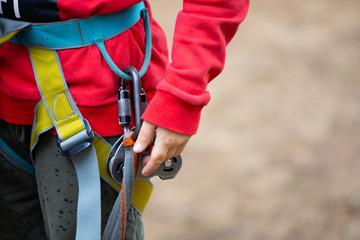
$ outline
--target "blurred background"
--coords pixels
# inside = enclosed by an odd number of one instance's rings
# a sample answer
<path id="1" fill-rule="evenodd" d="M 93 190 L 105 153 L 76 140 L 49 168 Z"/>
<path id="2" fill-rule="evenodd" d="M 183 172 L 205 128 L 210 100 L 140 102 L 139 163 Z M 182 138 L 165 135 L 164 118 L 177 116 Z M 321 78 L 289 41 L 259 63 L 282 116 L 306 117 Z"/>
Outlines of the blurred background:
<path id="1" fill-rule="evenodd" d="M 208 86 L 213 100 L 204 108 L 198 134 L 194 136 L 183 154 L 183 169 L 173 181 L 153 180 L 155 186 L 153 195 L 144 215 L 145 240 L 210 240 L 214 239 L 229 240 L 347 240 L 360 239 L 360 50 L 360 0 L 307 0 L 299 1 L 277 0 L 252 0 L 247 18 L 240 27 L 236 36 L 229 45 L 226 66 L 222 74 Z M 163 27 L 169 39 L 173 36 L 174 23 L 177 12 L 182 8 L 182 1 L 151 0 L 154 15 Z"/>

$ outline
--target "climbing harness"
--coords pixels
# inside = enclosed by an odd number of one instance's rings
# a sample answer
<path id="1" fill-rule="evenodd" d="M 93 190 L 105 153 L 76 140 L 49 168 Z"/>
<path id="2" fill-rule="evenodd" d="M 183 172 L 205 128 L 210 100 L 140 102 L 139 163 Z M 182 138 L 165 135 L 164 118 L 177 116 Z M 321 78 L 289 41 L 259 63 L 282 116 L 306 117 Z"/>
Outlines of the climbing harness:
<path id="1" fill-rule="evenodd" d="M 1 32 L 0 44 L 8 40 L 16 44 L 20 44 L 28 48 L 38 88 L 42 98 L 36 106 L 35 115 L 31 139 L 31 157 L 41 134 L 53 128 L 57 130 L 57 143 L 61 154 L 68 157 L 73 161 L 78 178 L 79 187 L 77 217 L 76 239 L 101 239 L 100 177 L 120 192 L 113 209 L 103 235 L 103 239 L 123 239 L 125 234 L 125 220 L 130 204 L 141 214 L 144 210 L 152 191 L 152 185 L 149 180 L 141 175 L 141 160 L 143 155 L 134 153 L 132 147 L 140 130 L 141 122 L 140 116 L 146 107 L 146 101 L 145 92 L 141 90 L 140 79 L 146 72 L 150 60 L 151 50 L 151 38 L 149 17 L 144 2 L 140 3 L 117 13 L 95 16 L 85 19 L 81 19 L 45 24 L 34 24 L 22 22 L 16 23 L 12 20 L 0 19 L 0 26 L 11 26 Z M 119 118 L 124 130 L 124 134 L 112 148 L 108 143 L 94 132 L 87 120 L 83 118 L 67 86 L 58 55 L 56 50 L 85 47 L 93 44 L 97 45 L 102 55 L 110 67 L 120 78 L 119 101 Z M 143 18 L 146 36 L 146 46 L 143 64 L 139 72 L 133 67 L 129 67 L 122 71 L 113 62 L 106 49 L 104 41 L 124 32 L 136 23 L 141 17 Z M 153 175 L 158 175 L 163 179 L 169 179 L 174 177 L 181 167 L 181 156 L 167 160 Z M 0 140 L 0 154 L 6 154 L 20 166 L 25 167 L 16 155 L 7 149 L 4 142 Z M 135 123 L 134 131 L 130 131 L 131 116 L 130 95 L 133 99 L 133 108 Z M 132 93 L 126 92 L 126 81 L 131 81 Z"/>

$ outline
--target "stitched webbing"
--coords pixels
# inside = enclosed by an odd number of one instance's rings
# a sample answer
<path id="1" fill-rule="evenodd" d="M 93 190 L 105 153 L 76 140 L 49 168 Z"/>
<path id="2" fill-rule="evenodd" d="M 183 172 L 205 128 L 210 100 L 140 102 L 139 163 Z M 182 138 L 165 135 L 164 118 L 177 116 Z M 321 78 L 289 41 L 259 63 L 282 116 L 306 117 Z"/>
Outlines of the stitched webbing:
<path id="1" fill-rule="evenodd" d="M 84 121 L 69 91 L 65 81 L 59 59 L 55 51 L 42 49 L 29 48 L 30 55 L 36 80 L 42 99 L 41 109 L 46 109 L 47 115 L 51 119 L 51 125 L 55 126 L 60 141 L 66 143 L 65 149 L 71 148 L 84 141 L 87 136 Z M 76 239 L 100 239 L 101 235 L 101 211 L 100 188 L 100 180 L 96 152 L 92 145 L 86 148 L 70 157 L 74 165 L 77 174 L 79 190 L 78 194 L 77 217 Z M 41 133 L 44 129 L 48 129 L 48 125 L 43 128 L 39 128 Z M 40 112 L 41 118 L 44 118 L 46 114 Z M 38 137 L 38 132 L 32 134 Z M 33 128 L 39 130 L 36 126 Z M 32 144 L 38 140 L 32 141 Z"/>
<path id="2" fill-rule="evenodd" d="M 54 124 L 59 134 L 63 133 L 63 136 L 68 136 L 68 131 L 76 130 L 75 135 L 79 134 L 79 129 L 70 127 L 66 127 L 77 121 L 83 121 L 82 117 L 75 104 L 67 87 L 66 82 L 62 74 L 59 60 L 55 51 L 40 49 L 29 49 L 33 63 L 34 71 L 43 100 L 38 104 L 33 129 L 34 129 L 31 141 L 31 148 L 33 149 L 39 135 L 51 128 Z M 99 236 L 100 227 L 98 219 L 101 217 L 100 207 L 99 169 L 93 164 L 96 163 L 96 156 L 100 153 L 95 153 L 91 147 L 84 150 L 78 154 L 70 157 L 73 161 L 78 174 L 79 188 L 78 216 L 77 227 L 77 239 L 88 239 L 89 236 Z M 132 166 L 130 181 L 124 182 L 120 197 L 122 205 L 120 208 L 125 214 L 122 214 L 123 218 L 120 218 L 122 228 L 120 232 L 123 238 L 125 226 L 126 212 L 128 211 L 130 204 L 130 199 L 134 199 L 134 204 L 136 209 L 143 211 L 152 191 L 152 185 L 144 179 L 138 180 L 139 184 L 134 184 L 135 174 L 134 166 Z M 103 159 L 97 162 L 100 167 L 100 171 L 107 181 L 115 186 L 114 182 L 108 174 L 104 174 L 106 164 Z M 81 155 L 87 155 L 88 152 L 91 153 L 85 162 Z M 134 160 L 131 160 L 126 163 L 134 165 Z M 132 150 L 128 150 L 128 154 L 134 155 Z M 113 214 L 115 219 L 122 215 Z M 108 155 L 100 154 L 102 159 Z M 80 127 L 80 133 L 86 130 Z M 70 124 L 62 124 L 67 122 L 69 118 Z M 38 56 L 35 54 L 41 54 L 44 58 Z M 137 186 L 133 194 L 134 185 Z M 68 139 L 73 137 L 70 133 Z M 44 70 L 49 68 L 49 72 Z M 51 79 L 51 82 L 45 80 Z M 119 238 L 118 234 L 115 238 Z"/>
<path id="3" fill-rule="evenodd" d="M 29 48 L 29 51 L 38 88 L 42 98 L 36 109 L 32 136 L 31 141 L 31 149 L 33 150 L 37 142 L 40 134 L 54 127 L 55 127 L 61 142 L 65 146 L 70 148 L 89 137 L 87 121 L 81 115 L 70 93 L 63 75 L 61 64 L 56 51 L 38 48 Z M 103 154 L 111 148 L 96 137 L 95 144 L 96 154 L 92 146 L 70 157 L 73 160 L 78 177 L 79 185 L 78 219 L 77 226 L 77 239 L 86 239 L 93 238 L 98 239 L 100 234 L 100 201 L 99 166 L 102 177 L 115 188 L 119 189 L 119 187 L 107 173 L 104 166 L 106 166 L 106 155 Z M 131 146 L 127 150 L 127 160 L 127 169 L 125 175 L 130 177 L 125 178 L 120 196 L 122 205 L 121 211 L 125 213 L 121 219 L 121 235 L 114 238 L 124 237 L 125 222 L 127 210 L 132 202 L 136 209 L 142 213 L 151 194 L 152 190 L 152 184 L 145 179 L 141 179 L 135 180 L 134 157 Z M 140 13 L 144 20 L 144 24 L 146 36 L 146 45 L 144 61 L 140 71 L 140 76 L 144 75 L 150 62 L 151 54 L 151 38 L 149 17 L 146 8 Z M 126 79 L 131 78 L 116 67 L 106 50 L 103 38 L 99 38 L 95 41 L 105 59 L 114 72 Z M 16 32 L 3 39 L 4 42 L 17 33 Z M 98 156 L 98 165 L 96 162 Z"/>
<path id="4" fill-rule="evenodd" d="M 58 56 L 56 51 L 36 48 L 29 48 L 31 58 L 38 88 L 43 100 L 44 104 L 61 140 L 65 140 L 85 130 L 82 116 L 75 103 L 65 82 Z"/>

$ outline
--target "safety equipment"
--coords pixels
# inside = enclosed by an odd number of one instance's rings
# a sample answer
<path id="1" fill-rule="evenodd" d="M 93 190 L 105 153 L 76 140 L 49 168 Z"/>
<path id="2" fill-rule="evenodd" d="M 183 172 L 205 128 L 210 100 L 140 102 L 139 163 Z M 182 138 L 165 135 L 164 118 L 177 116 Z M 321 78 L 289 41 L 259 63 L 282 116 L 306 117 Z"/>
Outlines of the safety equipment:
<path id="1" fill-rule="evenodd" d="M 111 69 L 124 80 L 130 80 L 134 77 L 117 68 L 107 52 L 104 41 L 120 34 L 132 26 L 142 17 L 144 22 L 146 37 L 146 46 L 143 66 L 138 73 L 140 77 L 145 74 L 150 60 L 151 46 L 151 38 L 149 17 L 143 1 L 131 7 L 116 13 L 94 16 L 90 18 L 46 24 L 33 24 L 22 22 L 15 23 L 11 20 L 0 19 L 0 26 L 9 26 L 6 31 L 0 32 L 0 44 L 8 40 L 16 44 L 20 44 L 28 48 L 38 88 L 42 98 L 36 107 L 31 142 L 31 155 L 41 134 L 53 128 L 57 130 L 58 146 L 61 154 L 67 156 L 73 161 L 78 178 L 79 187 L 77 219 L 76 239 L 101 239 L 100 212 L 100 177 L 120 192 L 104 234 L 103 239 L 124 239 L 126 212 L 131 203 L 142 214 L 152 191 L 152 185 L 148 179 L 140 178 L 135 179 L 137 165 L 139 158 L 132 150 L 131 131 L 126 132 L 123 137 L 123 145 L 125 146 L 124 175 L 121 185 L 112 178 L 107 171 L 106 158 L 111 150 L 108 143 L 92 131 L 90 124 L 83 118 L 72 97 L 63 74 L 57 50 L 83 47 L 96 44 Z M 2 145 L 0 141 L 0 150 Z"/>
<path id="2" fill-rule="evenodd" d="M 131 75 L 131 90 L 132 102 L 130 96 L 125 79 L 121 79 L 118 94 L 119 123 L 122 125 L 124 134 L 114 145 L 109 155 L 107 162 L 107 170 L 116 182 L 122 185 L 122 190 L 118 199 L 115 204 L 104 232 L 104 239 L 117 239 L 120 234 L 122 240 L 126 226 L 125 218 L 130 207 L 130 200 L 133 193 L 133 187 L 136 177 L 145 178 L 141 173 L 142 166 L 141 161 L 143 154 L 134 153 L 133 146 L 139 133 L 141 125 L 141 121 L 140 117 L 142 112 L 146 109 L 145 92 L 141 87 L 141 83 L 138 71 L 134 67 L 130 66 L 123 71 Z M 181 157 L 180 155 L 162 164 L 156 172 L 151 175 L 158 175 L 163 179 L 170 179 L 176 176 L 181 167 Z M 135 127 L 130 130 L 129 126 L 131 123 L 131 112 L 134 112 Z M 117 217 L 121 214 L 121 218 Z"/>
<path id="3" fill-rule="evenodd" d="M 115 143 L 109 154 L 107 162 L 107 169 L 112 178 L 120 184 L 122 184 L 123 172 L 121 169 L 123 169 L 125 163 L 126 148 L 136 141 L 142 122 L 140 117 L 146 108 L 147 106 L 145 90 L 141 88 L 141 83 L 138 71 L 134 67 L 130 66 L 123 71 L 131 75 L 131 94 L 127 87 L 127 83 L 126 79 L 120 79 L 119 89 L 117 95 L 118 97 L 119 123 L 122 127 L 125 134 Z M 181 155 L 168 159 L 168 160 L 161 164 L 159 168 L 151 174 L 146 177 L 142 175 L 142 165 L 139 164 L 135 172 L 137 178 L 147 178 L 157 176 L 164 180 L 174 178 L 177 174 L 181 167 L 182 163 Z M 134 114 L 135 127 L 130 131 L 132 132 L 131 139 L 126 139 L 132 119 L 131 115 L 132 111 Z M 143 157 L 150 154 L 152 145 L 150 145 L 139 157 L 141 162 Z M 154 136 L 154 138 L 152 142 L 156 141 Z"/>

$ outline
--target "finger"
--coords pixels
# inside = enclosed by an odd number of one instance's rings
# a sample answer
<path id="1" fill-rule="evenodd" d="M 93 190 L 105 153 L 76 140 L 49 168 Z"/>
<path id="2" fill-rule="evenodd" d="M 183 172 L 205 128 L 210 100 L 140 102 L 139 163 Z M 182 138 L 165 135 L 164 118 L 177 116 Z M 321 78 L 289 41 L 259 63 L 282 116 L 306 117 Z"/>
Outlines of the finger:
<path id="1" fill-rule="evenodd" d="M 179 146 L 177 150 L 175 152 L 173 156 L 170 157 L 175 157 L 181 154 L 185 148 L 187 143 L 182 144 L 184 145 Z"/>
<path id="2" fill-rule="evenodd" d="M 163 162 L 164 162 L 173 157 L 177 156 L 176 153 L 176 148 L 174 149 L 169 149 L 169 150 L 164 159 L 163 158 Z"/>
<path id="3" fill-rule="evenodd" d="M 145 150 L 147 146 L 151 143 L 152 137 L 153 139 L 155 128 L 156 130 L 156 125 L 150 123 L 146 121 L 144 121 L 141 128 L 137 139 L 135 143 L 133 148 L 134 152 L 139 153 Z"/>
<path id="4" fill-rule="evenodd" d="M 159 168 L 162 163 L 170 158 L 178 156 L 183 150 L 185 148 L 186 144 L 184 144 L 178 148 L 174 150 L 169 150 L 165 157 L 161 157 L 162 160 L 152 166 L 150 164 L 150 168 L 148 165 L 147 169 L 143 170 L 142 174 L 145 176 L 152 173 L 154 171 L 158 168 Z M 142 161 L 142 164 L 147 166 L 149 163 L 151 159 L 151 156 L 149 155 L 147 156 L 145 156 Z"/>
<path id="5" fill-rule="evenodd" d="M 163 162 L 166 160 L 167 153 L 168 151 L 167 147 L 163 144 L 159 143 L 155 141 L 155 144 L 152 150 L 152 152 L 150 158 L 150 159 L 143 169 L 142 174 L 144 176 L 146 176 L 150 174 L 156 170 L 161 164 Z"/>
<path id="6" fill-rule="evenodd" d="M 177 149 L 171 150 L 173 149 L 169 149 L 163 160 L 160 164 L 161 164 L 168 159 L 169 159 L 176 156 L 180 154 L 180 153 L 178 154 L 177 155 L 178 150 Z M 148 156 L 144 156 L 141 162 L 142 165 L 147 165 L 149 162 L 151 158 L 151 155 L 146 155 Z M 154 171 L 157 169 L 156 167 Z M 181 150 L 179 151 L 181 152 Z"/>

